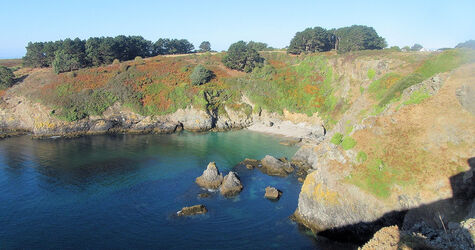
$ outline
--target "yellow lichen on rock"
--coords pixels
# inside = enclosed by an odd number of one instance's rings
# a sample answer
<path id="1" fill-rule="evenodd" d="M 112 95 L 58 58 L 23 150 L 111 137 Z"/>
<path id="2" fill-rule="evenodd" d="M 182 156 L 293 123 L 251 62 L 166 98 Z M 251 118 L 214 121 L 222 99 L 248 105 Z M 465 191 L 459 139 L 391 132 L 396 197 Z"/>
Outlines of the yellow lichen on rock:
<path id="1" fill-rule="evenodd" d="M 317 171 L 315 171 L 310 174 L 309 174 L 305 180 L 301 191 L 308 196 L 317 201 L 322 201 L 326 203 L 326 204 L 330 204 L 335 205 L 339 203 L 338 198 L 338 193 L 329 189 L 328 188 L 325 184 L 320 183 L 316 183 L 315 179 L 315 175 L 318 174 Z"/>

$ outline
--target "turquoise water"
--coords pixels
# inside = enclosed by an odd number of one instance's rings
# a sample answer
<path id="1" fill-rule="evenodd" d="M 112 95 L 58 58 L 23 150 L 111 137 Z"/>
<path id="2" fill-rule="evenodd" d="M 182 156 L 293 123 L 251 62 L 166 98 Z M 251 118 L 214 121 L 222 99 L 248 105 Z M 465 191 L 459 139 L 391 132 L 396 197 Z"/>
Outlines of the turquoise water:
<path id="1" fill-rule="evenodd" d="M 294 176 L 283 178 L 264 175 L 258 170 L 249 170 L 234 166 L 246 157 L 260 159 L 267 154 L 290 157 L 298 148 L 279 145 L 279 138 L 243 130 L 223 133 L 155 135 L 128 135 L 83 137 L 75 139 L 33 140 L 26 136 L 11 138 L 0 141 L 0 249 L 59 249 L 129 249 L 134 248 L 189 249 L 259 249 L 266 248 L 309 249 L 328 246 L 329 242 L 311 237 L 288 218 L 295 211 L 301 185 Z M 240 195 L 230 200 L 216 193 L 207 198 L 197 198 L 202 191 L 194 182 L 210 161 L 215 161 L 219 169 L 225 174 L 230 170 L 237 171 L 244 188 Z M 189 217 L 177 217 L 175 213 L 183 207 L 203 203 L 209 210 L 208 214 Z M 264 199 L 264 188 L 269 185 L 275 186 L 284 192 L 282 198 L 277 203 Z"/>

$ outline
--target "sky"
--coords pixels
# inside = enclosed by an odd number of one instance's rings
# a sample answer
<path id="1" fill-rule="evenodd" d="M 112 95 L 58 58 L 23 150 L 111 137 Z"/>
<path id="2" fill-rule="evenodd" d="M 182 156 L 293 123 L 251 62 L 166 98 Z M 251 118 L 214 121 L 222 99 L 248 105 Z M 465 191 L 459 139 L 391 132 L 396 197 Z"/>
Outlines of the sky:
<path id="1" fill-rule="evenodd" d="M 475 0 L 391 1 L 314 1 L 292 0 L 287 1 L 247 0 L 234 1 L 226 0 L 203 0 L 191 1 L 177 0 L 171 1 L 75 0 L 42 1 L 36 0 L 0 0 L 0 22 L 3 26 L 0 30 L 0 58 L 20 58 L 26 53 L 25 47 L 29 41 L 51 41 L 68 38 L 77 38 L 86 39 L 90 37 L 125 35 L 140 35 L 149 40 L 155 41 L 159 38 L 186 38 L 197 48 L 202 41 L 210 41 L 212 49 L 219 51 L 227 49 L 231 43 L 241 40 L 265 42 L 273 47 L 280 48 L 287 46 L 295 33 L 309 27 L 337 28 L 356 24 L 374 27 L 378 34 L 385 38 L 389 46 L 397 45 L 401 47 L 418 43 L 426 48 L 435 49 L 445 47 L 453 47 L 460 42 L 475 38 Z"/>

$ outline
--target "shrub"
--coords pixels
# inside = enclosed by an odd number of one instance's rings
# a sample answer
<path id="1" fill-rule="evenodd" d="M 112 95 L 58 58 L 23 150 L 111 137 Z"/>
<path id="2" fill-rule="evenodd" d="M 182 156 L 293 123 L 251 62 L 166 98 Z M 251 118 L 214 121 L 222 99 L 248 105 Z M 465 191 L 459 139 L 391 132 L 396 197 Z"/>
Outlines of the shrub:
<path id="1" fill-rule="evenodd" d="M 352 148 L 356 145 L 356 141 L 351 137 L 350 136 L 346 136 L 346 138 L 345 136 L 341 142 L 341 145 L 344 150 L 348 150 Z"/>
<path id="2" fill-rule="evenodd" d="M 258 52 L 249 46 L 243 41 L 239 41 L 231 45 L 228 50 L 227 54 L 223 57 L 222 61 L 226 67 L 237 70 L 246 72 L 247 73 L 251 72 L 255 67 L 259 66 L 264 62 L 264 58 L 259 55 Z"/>
<path id="3" fill-rule="evenodd" d="M 143 58 L 139 56 L 136 56 L 134 60 L 135 62 L 139 64 L 143 64 L 144 62 Z"/>
<path id="4" fill-rule="evenodd" d="M 112 63 L 114 65 L 120 64 L 120 63 L 119 59 L 114 59 Z"/>
<path id="5" fill-rule="evenodd" d="M 340 145 L 342 143 L 343 135 L 344 134 L 339 133 L 335 133 L 332 138 L 330 142 L 336 145 Z"/>
<path id="6" fill-rule="evenodd" d="M 0 64 L 0 89 L 7 88 L 11 87 L 13 85 L 15 76 L 12 71 L 8 67 L 2 66 Z"/>
<path id="7" fill-rule="evenodd" d="M 214 75 L 213 72 L 207 69 L 203 66 L 201 65 L 197 65 L 190 76 L 191 83 L 194 85 L 200 85 L 204 84 L 208 82 L 212 79 Z"/>

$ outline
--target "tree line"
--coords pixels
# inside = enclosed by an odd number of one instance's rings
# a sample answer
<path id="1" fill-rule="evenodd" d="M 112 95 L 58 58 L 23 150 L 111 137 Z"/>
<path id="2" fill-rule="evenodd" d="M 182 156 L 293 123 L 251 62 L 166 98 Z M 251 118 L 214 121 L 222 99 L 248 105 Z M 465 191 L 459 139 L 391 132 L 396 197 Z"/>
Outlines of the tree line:
<path id="1" fill-rule="evenodd" d="M 111 63 L 116 59 L 120 61 L 132 60 L 138 56 L 144 58 L 159 55 L 192 53 L 195 46 L 185 39 L 176 39 L 160 38 L 154 43 L 139 36 L 128 36 L 120 35 L 115 37 L 92 37 L 86 40 L 78 39 L 80 38 L 46 42 L 30 42 L 26 47 L 27 52 L 23 59 L 23 65 L 31 67 L 53 67 L 56 73 L 64 72 L 90 66 L 97 66 Z M 209 41 L 206 48 L 210 50 Z"/>
<path id="2" fill-rule="evenodd" d="M 291 41 L 287 51 L 292 54 L 299 54 L 305 52 L 323 52 L 335 49 L 340 52 L 346 52 L 360 50 L 384 49 L 387 45 L 385 39 L 378 35 L 374 28 L 362 25 L 353 25 L 353 26 L 327 30 L 321 27 L 308 28 L 303 31 L 297 33 Z"/>

